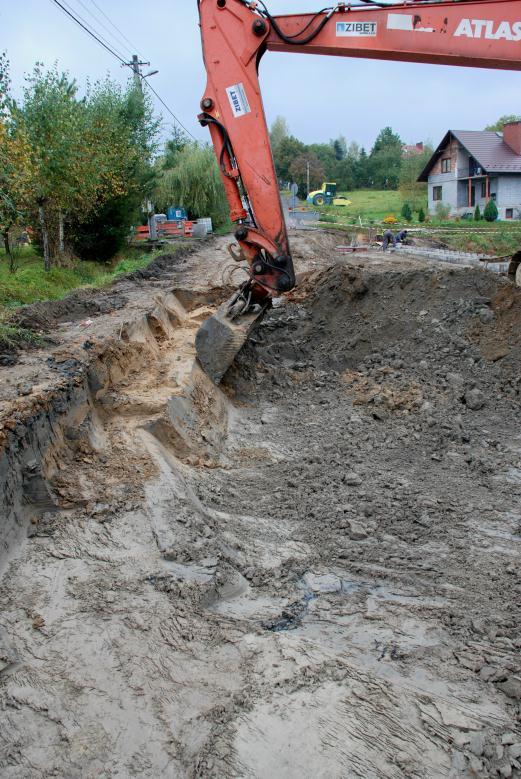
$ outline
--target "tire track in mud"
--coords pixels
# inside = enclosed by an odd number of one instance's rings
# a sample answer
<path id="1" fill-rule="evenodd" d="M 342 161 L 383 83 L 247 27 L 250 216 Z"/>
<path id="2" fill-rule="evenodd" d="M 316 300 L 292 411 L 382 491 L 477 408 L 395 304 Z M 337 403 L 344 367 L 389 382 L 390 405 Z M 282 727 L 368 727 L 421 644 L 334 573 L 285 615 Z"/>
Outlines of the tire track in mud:
<path id="1" fill-rule="evenodd" d="M 90 366 L 88 399 L 81 414 L 55 430 L 53 450 L 43 460 L 42 479 L 60 511 L 41 513 L 34 535 L 4 576 L 0 592 L 5 605 L 0 657 L 0 764 L 6 777 L 45 776 L 325 776 L 396 777 L 518 776 L 521 753 L 518 698 L 519 505 L 511 484 L 517 479 L 519 442 L 512 439 L 510 419 L 518 410 L 518 386 L 508 360 L 516 361 L 515 344 L 503 363 L 487 363 L 478 350 L 502 326 L 500 311 L 486 324 L 479 313 L 494 298 L 495 279 L 483 295 L 483 274 L 466 285 L 463 275 L 427 272 L 383 278 L 376 272 L 337 268 L 318 277 L 302 298 L 271 313 L 219 391 L 192 367 L 192 337 L 204 311 L 199 300 L 164 299 L 154 314 L 130 326 L 122 342 L 108 346 Z M 485 405 L 472 411 L 465 399 L 474 389 L 484 394 Z"/>

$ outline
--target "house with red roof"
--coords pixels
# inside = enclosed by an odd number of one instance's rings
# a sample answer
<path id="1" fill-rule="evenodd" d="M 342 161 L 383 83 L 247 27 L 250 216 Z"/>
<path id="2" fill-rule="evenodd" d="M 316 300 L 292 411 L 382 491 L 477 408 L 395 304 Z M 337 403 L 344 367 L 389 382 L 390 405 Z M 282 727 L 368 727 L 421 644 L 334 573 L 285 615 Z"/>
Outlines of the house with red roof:
<path id="1" fill-rule="evenodd" d="M 505 125 L 503 132 L 449 130 L 444 137 L 417 180 L 428 183 L 428 212 L 435 214 L 438 203 L 449 206 L 451 215 L 461 215 L 474 211 L 477 204 L 482 211 L 490 198 L 495 201 L 500 219 L 521 219 L 521 121 Z"/>

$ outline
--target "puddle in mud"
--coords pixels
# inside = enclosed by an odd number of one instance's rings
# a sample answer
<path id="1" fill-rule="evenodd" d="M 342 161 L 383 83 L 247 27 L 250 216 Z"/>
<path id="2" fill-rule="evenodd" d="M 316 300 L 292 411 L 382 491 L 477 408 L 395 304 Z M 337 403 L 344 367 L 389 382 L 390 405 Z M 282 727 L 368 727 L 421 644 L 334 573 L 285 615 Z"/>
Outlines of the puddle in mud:
<path id="1" fill-rule="evenodd" d="M 379 602 L 386 602 L 406 606 L 412 604 L 426 604 L 425 599 L 418 595 L 399 593 L 387 586 L 374 581 L 345 579 L 330 573 L 318 574 L 307 572 L 299 583 L 300 588 L 306 591 L 303 597 L 287 606 L 277 618 L 262 622 L 262 627 L 272 632 L 279 632 L 293 630 L 301 626 L 304 619 L 308 612 L 311 603 L 322 595 L 335 594 L 349 596 L 359 592 L 364 593 L 366 597 L 365 606 L 369 612 L 379 610 Z M 429 599 L 429 606 L 442 607 L 444 603 L 443 598 Z"/>
<path id="2" fill-rule="evenodd" d="M 291 604 L 284 610 L 278 619 L 262 623 L 263 628 L 272 632 L 279 632 L 291 630 L 298 628 L 302 623 L 303 618 L 307 612 L 311 601 L 315 599 L 316 595 L 312 592 L 307 592 L 302 599 Z"/>
<path id="3" fill-rule="evenodd" d="M 521 516 L 513 512 L 505 512 L 496 519 L 485 519 L 479 516 L 479 522 L 474 519 L 468 521 L 467 525 L 473 532 L 477 531 L 485 536 L 505 542 L 505 547 L 500 546 L 497 548 L 505 554 L 516 553 L 515 548 L 509 545 L 513 542 L 521 542 Z"/>

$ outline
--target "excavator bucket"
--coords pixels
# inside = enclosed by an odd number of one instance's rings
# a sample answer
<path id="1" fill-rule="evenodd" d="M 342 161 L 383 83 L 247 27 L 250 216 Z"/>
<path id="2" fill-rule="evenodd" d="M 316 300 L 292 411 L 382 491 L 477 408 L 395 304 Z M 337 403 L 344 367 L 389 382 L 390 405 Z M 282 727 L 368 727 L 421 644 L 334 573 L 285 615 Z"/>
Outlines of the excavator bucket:
<path id="1" fill-rule="evenodd" d="M 243 314 L 236 318 L 230 317 L 230 300 L 221 305 L 215 314 L 211 316 L 202 324 L 197 333 L 195 341 L 197 358 L 203 369 L 215 384 L 219 384 L 228 369 L 252 332 L 260 322 L 266 310 L 266 306 L 255 306 L 256 310 Z"/>

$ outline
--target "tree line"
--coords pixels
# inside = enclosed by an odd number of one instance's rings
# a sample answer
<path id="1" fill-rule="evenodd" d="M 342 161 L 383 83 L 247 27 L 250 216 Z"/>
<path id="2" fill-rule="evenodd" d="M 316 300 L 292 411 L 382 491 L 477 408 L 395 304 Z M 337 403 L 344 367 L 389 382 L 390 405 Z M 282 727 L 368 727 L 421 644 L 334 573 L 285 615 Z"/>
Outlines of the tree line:
<path id="1" fill-rule="evenodd" d="M 403 189 L 405 197 L 414 205 L 425 196 L 425 185 L 418 184 L 416 179 L 432 154 L 432 148 L 427 145 L 419 155 L 404 156 L 402 138 L 389 127 L 385 127 L 379 132 L 369 153 L 354 140 L 348 144 L 344 136 L 322 143 L 305 144 L 290 133 L 286 120 L 279 115 L 271 125 L 270 138 L 277 175 L 281 183 L 294 182 L 299 185 L 299 195 L 304 198 L 307 193 L 307 178 L 309 170 L 310 189 L 316 189 L 325 181 L 333 181 L 337 183 L 339 191 L 348 191 L 365 188 L 380 190 L 385 189 Z"/>
<path id="2" fill-rule="evenodd" d="M 127 241 L 131 225 L 144 221 L 143 204 L 150 200 L 160 212 L 172 205 L 186 206 L 191 217 L 211 216 L 216 227 L 228 222 L 228 209 L 217 162 L 211 145 L 191 141 L 177 128 L 161 150 L 158 140 L 162 121 L 154 116 L 150 100 L 132 80 L 124 87 L 109 78 L 89 84 L 81 97 L 76 82 L 55 66 L 47 70 L 39 62 L 28 77 L 19 102 L 11 96 L 8 57 L 0 54 L 0 234 L 8 254 L 19 233 L 28 228 L 35 244 L 40 248 L 46 269 L 69 262 L 74 257 L 104 261 L 111 258 Z M 389 126 L 380 130 L 370 151 L 342 136 L 328 142 L 305 144 L 290 133 L 286 120 L 279 116 L 271 126 L 270 137 L 279 184 L 296 181 L 301 197 L 306 197 L 308 172 L 311 189 L 318 188 L 323 181 L 336 181 L 339 190 L 347 192 L 362 188 L 400 190 L 404 200 L 414 212 L 425 207 L 426 186 L 416 180 L 433 152 L 427 145 L 422 153 L 404 157 L 402 139 Z M 489 129 L 500 130 L 505 122 L 519 117 L 503 117 Z"/>

